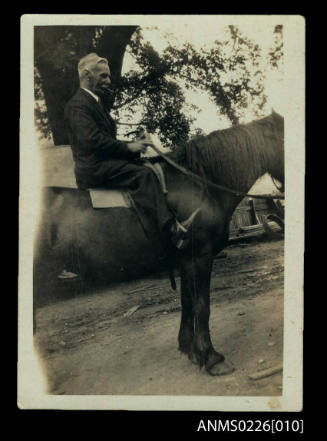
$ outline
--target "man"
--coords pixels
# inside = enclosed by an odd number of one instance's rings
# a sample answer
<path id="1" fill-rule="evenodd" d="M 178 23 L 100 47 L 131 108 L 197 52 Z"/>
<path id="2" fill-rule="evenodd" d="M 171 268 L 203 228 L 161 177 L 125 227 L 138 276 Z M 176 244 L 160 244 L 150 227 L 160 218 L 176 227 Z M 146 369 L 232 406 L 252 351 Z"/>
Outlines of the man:
<path id="1" fill-rule="evenodd" d="M 78 65 L 78 71 L 80 82 L 80 88 L 74 96 L 67 104 L 65 110 L 65 118 L 69 132 L 75 167 L 75 174 L 78 187 L 82 189 L 100 186 L 125 189 L 129 191 L 146 228 L 149 237 L 164 233 L 169 233 L 173 243 L 179 248 L 185 247 L 186 243 L 184 239 L 186 231 L 182 224 L 176 221 L 168 207 L 164 195 L 154 174 L 150 169 L 135 162 L 141 152 L 145 152 L 149 141 L 143 142 L 138 141 L 128 142 L 123 142 L 116 139 L 116 127 L 114 121 L 109 114 L 103 107 L 102 100 L 110 90 L 111 79 L 108 61 L 94 53 L 91 53 L 81 59 Z"/>

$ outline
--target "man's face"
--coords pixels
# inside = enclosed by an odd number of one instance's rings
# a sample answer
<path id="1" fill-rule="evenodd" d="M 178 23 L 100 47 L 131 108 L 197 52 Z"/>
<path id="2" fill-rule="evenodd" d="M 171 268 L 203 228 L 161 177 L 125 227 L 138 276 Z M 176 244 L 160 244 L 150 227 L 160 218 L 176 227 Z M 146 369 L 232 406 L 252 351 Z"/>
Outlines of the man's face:
<path id="1" fill-rule="evenodd" d="M 110 72 L 109 66 L 105 63 L 99 63 L 91 70 L 89 79 L 90 77 L 89 87 L 92 92 L 101 97 L 112 90 L 110 88 L 111 81 Z"/>

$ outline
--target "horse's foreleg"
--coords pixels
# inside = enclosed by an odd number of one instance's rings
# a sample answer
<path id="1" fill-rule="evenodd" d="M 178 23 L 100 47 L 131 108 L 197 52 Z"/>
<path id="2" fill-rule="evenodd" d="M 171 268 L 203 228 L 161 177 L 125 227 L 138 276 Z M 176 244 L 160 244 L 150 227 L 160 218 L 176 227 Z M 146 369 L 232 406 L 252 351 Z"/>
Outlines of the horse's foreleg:
<path id="1" fill-rule="evenodd" d="M 196 357 L 200 366 L 206 365 L 210 355 L 214 350 L 211 340 L 209 327 L 210 309 L 210 283 L 213 259 L 209 256 L 202 256 L 192 260 L 191 285 L 193 301 L 194 321 L 194 349 Z M 224 357 L 218 353 L 218 361 L 223 361 Z"/>
<path id="2" fill-rule="evenodd" d="M 187 273 L 184 267 L 182 265 L 181 272 L 181 303 L 182 307 L 181 320 L 180 328 L 178 338 L 179 345 L 179 349 L 191 357 L 193 353 L 194 327 L 194 320 L 192 299 L 190 290 L 188 288 Z"/>
<path id="3" fill-rule="evenodd" d="M 232 372 L 233 368 L 224 361 L 224 356 L 215 351 L 211 341 L 209 325 L 210 309 L 210 283 L 213 259 L 212 254 L 208 254 L 194 257 L 188 261 L 184 262 L 182 273 L 186 279 L 184 281 L 186 290 L 188 294 L 186 302 L 189 310 L 192 302 L 192 310 L 193 314 L 188 314 L 188 321 L 185 317 L 184 324 L 186 329 L 190 329 L 189 320 L 193 315 L 193 344 L 190 345 L 188 354 L 190 359 L 197 362 L 202 368 L 203 364 L 211 375 L 220 375 Z M 183 313 L 182 315 L 182 325 L 183 323 Z M 183 290 L 182 292 L 182 300 L 183 298 Z M 186 330 L 183 334 L 186 335 Z M 184 306 L 182 302 L 183 310 Z"/>

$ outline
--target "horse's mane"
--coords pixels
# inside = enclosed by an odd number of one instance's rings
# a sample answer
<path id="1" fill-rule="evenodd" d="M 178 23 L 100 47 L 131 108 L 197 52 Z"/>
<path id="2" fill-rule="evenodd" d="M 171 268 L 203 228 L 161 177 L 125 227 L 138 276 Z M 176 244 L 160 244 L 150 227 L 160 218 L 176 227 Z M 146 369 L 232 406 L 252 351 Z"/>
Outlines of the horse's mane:
<path id="1" fill-rule="evenodd" d="M 272 151 L 273 145 L 280 136 L 283 129 L 283 118 L 275 113 L 260 120 L 222 130 L 215 131 L 205 136 L 199 136 L 182 145 L 176 146 L 172 152 L 167 155 L 176 162 L 184 165 L 193 172 L 215 182 L 227 182 L 235 188 L 241 188 L 249 178 L 255 180 L 265 172 L 272 156 Z"/>

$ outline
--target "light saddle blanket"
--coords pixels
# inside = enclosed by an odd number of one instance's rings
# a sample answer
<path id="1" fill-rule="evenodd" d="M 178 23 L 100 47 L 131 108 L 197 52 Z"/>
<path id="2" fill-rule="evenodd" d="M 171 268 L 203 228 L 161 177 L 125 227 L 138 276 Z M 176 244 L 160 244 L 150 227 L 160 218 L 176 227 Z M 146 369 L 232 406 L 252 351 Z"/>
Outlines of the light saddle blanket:
<path id="1" fill-rule="evenodd" d="M 92 188 L 88 189 L 90 196 L 93 208 L 103 208 L 124 207 L 131 208 L 132 204 L 129 194 L 127 192 L 119 190 L 113 190 L 105 188 Z"/>

